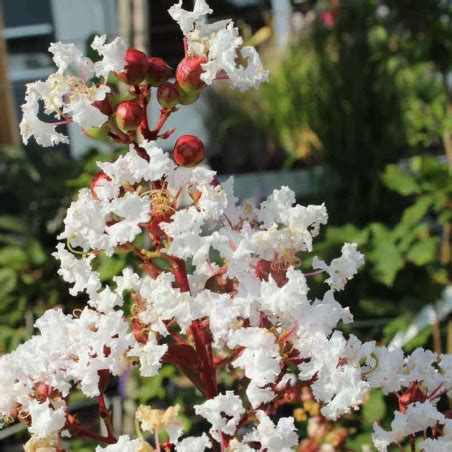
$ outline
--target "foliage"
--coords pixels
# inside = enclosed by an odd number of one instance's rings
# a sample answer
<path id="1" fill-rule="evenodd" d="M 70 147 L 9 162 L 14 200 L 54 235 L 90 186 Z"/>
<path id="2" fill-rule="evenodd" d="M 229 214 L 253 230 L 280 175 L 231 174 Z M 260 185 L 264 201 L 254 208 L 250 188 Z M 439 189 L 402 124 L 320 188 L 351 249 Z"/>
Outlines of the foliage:
<path id="1" fill-rule="evenodd" d="M 370 317 L 395 318 L 385 330 L 384 338 L 387 343 L 399 329 L 406 329 L 415 315 L 425 304 L 434 302 L 440 298 L 444 289 L 451 283 L 450 266 L 450 243 L 441 235 L 447 228 L 452 219 L 450 200 L 452 196 L 452 183 L 447 164 L 440 159 L 430 156 L 410 158 L 403 166 L 388 165 L 381 177 L 385 185 L 409 201 L 408 207 L 401 213 L 399 220 L 390 226 L 379 222 L 372 222 L 364 228 L 358 228 L 350 224 L 342 227 L 332 228 L 326 233 L 325 239 L 318 249 L 320 253 L 336 248 L 344 237 L 357 241 L 365 252 L 367 261 L 366 270 L 355 287 L 356 293 L 348 299 L 358 299 L 362 318 Z M 423 345 L 430 335 L 426 334 L 416 345 Z M 374 336 L 376 331 L 371 328 L 366 334 Z"/>

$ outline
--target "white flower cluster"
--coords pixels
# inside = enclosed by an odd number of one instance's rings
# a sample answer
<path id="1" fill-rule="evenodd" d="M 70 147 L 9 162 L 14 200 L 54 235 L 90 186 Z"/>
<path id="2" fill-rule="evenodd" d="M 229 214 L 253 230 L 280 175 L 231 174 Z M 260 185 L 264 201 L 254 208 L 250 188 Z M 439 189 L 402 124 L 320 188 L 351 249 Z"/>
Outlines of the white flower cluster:
<path id="1" fill-rule="evenodd" d="M 353 316 L 333 298 L 356 273 L 364 258 L 354 244 L 344 244 L 342 256 L 327 264 L 315 258 L 314 265 L 328 275 L 324 282 L 329 286 L 322 298 L 311 301 L 308 297 L 307 277 L 296 267 L 312 247 L 312 241 L 328 218 L 325 206 L 296 206 L 294 193 L 286 187 L 276 190 L 257 208 L 236 205 L 231 180 L 222 186 L 215 182 L 215 172 L 201 167 L 179 168 L 153 143 L 142 143 L 150 160 L 139 157 L 133 145 L 127 154 L 112 163 L 98 163 L 105 175 L 89 190 L 84 188 L 68 211 L 62 236 L 68 244 L 60 243 L 55 255 L 61 262 L 60 274 L 72 287 L 71 294 L 87 293 L 89 306 L 77 317 L 64 315 L 60 310 L 49 310 L 35 325 L 42 333 L 0 359 L 0 414 L 7 415 L 16 408 L 30 413 L 32 434 L 45 436 L 64 428 L 65 399 L 74 383 L 89 397 L 99 394 L 99 371 L 106 370 L 117 376 L 139 361 L 143 377 L 156 375 L 176 324 L 180 334 L 187 334 L 195 321 L 207 322 L 211 331 L 214 353 L 220 356 L 233 352 L 232 366 L 243 372 L 248 381 L 246 398 L 258 421 L 256 429 L 232 443 L 231 450 L 251 450 L 248 442 L 258 442 L 268 451 L 290 450 L 298 441 L 292 418 L 282 419 L 275 426 L 262 409 L 288 388 L 301 384 L 309 384 L 316 399 L 323 404 L 322 415 L 333 420 L 357 408 L 371 388 L 380 388 L 386 393 L 400 392 L 417 383 L 426 395 L 426 401 L 409 406 L 405 414 L 397 413 L 390 433 L 375 426 L 374 442 L 381 451 L 389 444 L 438 423 L 444 425 L 445 417 L 435 409 L 436 395 L 452 389 L 450 355 L 439 358 L 431 352 L 419 349 L 406 358 L 400 349 L 389 350 L 372 342 L 362 343 L 353 335 L 348 339 L 336 328 L 340 322 L 350 322 Z M 169 262 L 191 261 L 192 270 L 187 274 L 189 290 L 179 287 L 176 273 L 161 270 L 154 276 L 127 268 L 114 281 L 114 286 L 104 286 L 93 266 L 100 251 L 111 255 L 118 246 L 138 250 L 148 263 L 147 251 L 136 247 L 136 240 L 154 220 L 168 243 L 157 252 L 161 259 L 169 258 Z M 229 390 L 195 407 L 195 411 L 210 422 L 212 436 L 220 441 L 222 435 L 233 437 L 247 409 L 243 398 Z M 146 329 L 148 336 L 145 341 L 136 341 L 122 310 L 125 293 L 133 293 L 140 301 L 136 318 Z M 40 405 L 36 401 L 36 386 L 46 384 L 60 394 Z M 207 447 L 207 438 L 182 440 L 180 450 L 198 443 Z M 213 277 L 220 284 L 230 284 L 231 290 L 221 290 L 210 285 Z M 74 247 L 82 248 L 83 255 L 72 254 Z M 213 250 L 219 257 L 214 263 L 211 258 Z M 193 201 L 189 206 L 185 202 L 191 193 Z M 440 441 L 449 441 L 446 436 L 431 443 Z"/>
<path id="2" fill-rule="evenodd" d="M 200 78 L 209 85 L 220 75 L 227 76 L 232 85 L 243 91 L 252 87 L 256 88 L 262 83 L 267 81 L 269 73 L 263 67 L 259 55 L 253 46 L 243 46 L 243 39 L 231 20 L 223 20 L 208 24 L 205 20 L 206 16 L 212 14 L 213 10 L 208 5 L 206 0 L 195 0 L 194 11 L 187 11 L 182 8 L 183 1 L 180 0 L 178 4 L 171 7 L 168 12 L 179 25 L 187 41 L 188 53 L 191 56 L 204 57 L 207 61 L 202 66 L 205 71 Z M 246 61 L 245 65 L 239 64 L 238 60 Z"/>
<path id="3" fill-rule="evenodd" d="M 127 153 L 111 163 L 98 163 L 100 172 L 69 207 L 55 255 L 60 262 L 59 274 L 71 287 L 69 293 L 86 297 L 87 307 L 68 316 L 59 309 L 47 311 L 35 324 L 40 333 L 0 359 L 0 415 L 17 417 L 27 424 L 34 444 L 54 443 L 58 436 L 83 431 L 67 410 L 72 388 L 78 388 L 88 397 L 101 397 L 106 375 L 119 376 L 136 365 L 144 378 L 157 375 L 163 360 L 176 365 L 208 399 L 193 409 L 210 424 L 209 434 L 181 439 L 183 428 L 177 417 L 178 406 L 165 412 L 143 407 L 136 417 L 144 431 L 166 432 L 178 452 L 211 450 L 213 440 L 229 452 L 276 452 L 293 450 L 300 443 L 293 418 L 286 417 L 274 422 L 270 417 L 289 392 L 300 396 L 302 388 L 309 387 L 325 418 L 334 421 L 360 407 L 369 391 L 375 388 L 399 396 L 400 411 L 396 412 L 389 432 L 375 424 L 373 442 L 380 452 L 430 429 L 435 434 L 421 443 L 425 451 L 449 450 L 452 446 L 452 425 L 437 405 L 442 395 L 452 393 L 452 357 L 418 349 L 406 357 L 400 349 L 391 349 L 344 335 L 338 327 L 353 320 L 351 313 L 334 298 L 365 262 L 355 243 L 345 243 L 341 255 L 328 264 L 314 256 L 312 264 L 315 271 L 305 274 L 299 269 L 313 251 L 313 241 L 329 218 L 324 205 L 298 206 L 294 192 L 287 187 L 275 190 L 258 206 L 238 205 L 233 188 L 233 178 L 220 185 L 215 172 L 201 166 L 190 167 L 178 166 L 154 143 L 135 138 Z M 109 87 L 94 82 L 124 68 L 125 44 L 119 39 L 105 45 L 105 37 L 97 37 L 92 45 L 104 58 L 94 65 L 71 44 L 55 44 L 50 47 L 59 70 L 46 81 L 29 84 L 21 129 L 26 141 L 32 134 L 43 147 L 67 140 L 50 124 L 43 123 L 37 118 L 38 102 L 43 101 L 46 114 L 67 115 L 84 127 L 99 126 L 108 118 L 91 104 L 104 98 Z M 240 89 L 257 86 L 268 77 L 253 48 L 241 48 L 242 40 L 230 20 L 207 25 L 201 19 L 212 12 L 204 0 L 196 0 L 193 12 L 182 10 L 182 0 L 169 10 L 187 38 L 188 54 L 205 57 L 203 80 L 208 84 L 223 72 Z M 126 268 L 109 283 L 103 283 L 96 269 L 98 255 L 112 256 L 117 252 L 133 254 L 136 265 Z M 152 450 L 148 443 L 125 435 L 115 438 L 110 430 L 105 442 L 113 444 L 95 450 L 140 452 Z M 308 277 L 323 276 L 327 289 L 317 299 L 310 298 Z M 221 393 L 218 388 L 217 371 L 227 365 L 233 381 L 241 381 Z M 247 66 L 238 65 L 239 58 L 247 60 Z M 74 66 L 79 75 L 69 75 Z"/>
<path id="4" fill-rule="evenodd" d="M 104 100 L 110 89 L 106 84 L 109 73 L 113 71 L 120 72 L 124 69 L 125 64 L 124 57 L 128 47 L 120 37 L 110 43 L 106 44 L 106 35 L 95 37 L 91 47 L 103 57 L 99 62 L 94 63 L 72 44 L 52 43 L 48 50 L 53 54 L 53 59 L 57 67 L 56 73 L 50 75 L 47 80 L 34 82 L 27 85 L 25 102 L 22 107 L 23 117 L 19 127 L 25 145 L 33 135 L 38 144 L 44 147 L 49 147 L 59 143 L 68 143 L 68 137 L 61 133 L 56 131 L 58 125 L 73 121 L 77 123 L 84 128 L 99 127 L 107 121 L 108 117 L 92 104 Z M 40 101 L 44 107 L 44 113 L 48 116 L 52 116 L 59 121 L 47 122 L 40 119 Z M 97 83 L 93 80 L 95 76 L 104 78 L 102 83 Z"/>

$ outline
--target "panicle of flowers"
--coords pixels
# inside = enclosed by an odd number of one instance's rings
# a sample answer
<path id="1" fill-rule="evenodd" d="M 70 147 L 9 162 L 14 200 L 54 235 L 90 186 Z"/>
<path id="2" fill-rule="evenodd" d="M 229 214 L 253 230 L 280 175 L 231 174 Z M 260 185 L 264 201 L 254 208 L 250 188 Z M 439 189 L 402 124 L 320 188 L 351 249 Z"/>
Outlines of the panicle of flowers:
<path id="1" fill-rule="evenodd" d="M 389 432 L 375 424 L 373 442 L 380 451 L 422 435 L 424 450 L 446 450 L 452 443 L 449 416 L 441 411 L 438 402 L 452 390 L 452 357 L 418 349 L 406 357 L 401 349 L 391 349 L 344 335 L 338 327 L 353 320 L 351 312 L 334 298 L 356 274 L 365 261 L 355 244 L 345 243 L 340 256 L 327 263 L 313 256 L 313 272 L 302 273 L 301 266 L 309 262 L 314 240 L 329 219 L 325 205 L 298 205 L 295 193 L 286 186 L 274 191 L 259 206 L 239 205 L 234 195 L 233 178 L 221 183 L 215 172 L 202 165 L 206 152 L 201 139 L 188 134 L 177 139 L 172 158 L 157 145 L 156 140 L 168 138 L 174 131 L 161 132 L 169 116 L 198 98 L 202 89 L 216 78 L 226 78 L 240 89 L 258 86 L 267 76 L 254 49 L 244 47 L 231 20 L 206 25 L 205 16 L 213 12 L 204 0 L 196 0 L 193 11 L 184 11 L 180 2 L 168 10 L 185 34 L 187 53 L 176 71 L 176 83 L 168 82 L 171 72 L 165 61 L 125 47 L 119 38 L 105 45 L 105 37 L 97 37 L 92 45 L 104 58 L 94 64 L 69 43 L 50 46 L 58 71 L 46 81 L 28 86 L 22 129 L 25 141 L 32 135 L 44 146 L 67 140 L 55 131 L 55 125 L 42 125 L 36 115 L 39 100 L 43 101 L 46 112 L 78 123 L 85 129 L 105 127 L 112 142 L 129 145 L 126 153 L 110 163 L 98 162 L 99 172 L 69 206 L 54 257 L 60 261 L 59 275 L 70 285 L 70 295 L 85 297 L 86 307 L 67 315 L 60 309 L 49 310 L 34 324 L 39 333 L 0 360 L 0 414 L 24 422 L 32 435 L 27 448 L 42 447 L 61 451 L 61 436 L 81 436 L 99 441 L 98 451 L 143 451 L 161 450 L 159 432 L 169 434 L 168 447 L 181 452 L 217 449 L 232 452 L 260 450 L 270 452 L 291 451 L 301 442 L 301 450 L 323 435 L 326 425 L 361 407 L 369 391 L 376 388 L 398 397 L 399 405 Z M 199 437 L 184 437 L 178 406 L 160 410 L 141 405 L 136 414 L 139 439 L 114 433 L 104 394 L 110 376 L 120 376 L 135 366 L 143 378 L 157 375 L 163 362 L 176 366 L 206 400 L 190 408 L 211 426 Z M 98 401 L 100 414 L 106 426 L 106 436 L 87 430 L 70 411 L 71 391 L 76 388 Z M 106 283 L 97 270 L 99 255 L 111 256 L 129 252 L 132 264 Z M 308 402 L 296 413 L 297 421 L 308 413 L 314 418 L 310 423 L 310 438 L 299 438 L 294 417 L 277 417 L 281 405 L 298 400 Z M 162 113 L 156 126 L 150 129 L 145 111 L 155 89 Z M 308 281 L 313 277 L 323 278 L 326 288 L 321 297 L 310 297 Z M 128 100 L 119 102 L 110 83 L 112 76 L 128 91 Z M 330 429 L 330 444 L 344 445 L 347 435 L 344 429 Z M 218 385 L 226 371 L 234 383 L 226 387 Z M 79 75 L 70 75 L 75 65 Z M 149 432 L 155 439 L 144 439 Z"/>

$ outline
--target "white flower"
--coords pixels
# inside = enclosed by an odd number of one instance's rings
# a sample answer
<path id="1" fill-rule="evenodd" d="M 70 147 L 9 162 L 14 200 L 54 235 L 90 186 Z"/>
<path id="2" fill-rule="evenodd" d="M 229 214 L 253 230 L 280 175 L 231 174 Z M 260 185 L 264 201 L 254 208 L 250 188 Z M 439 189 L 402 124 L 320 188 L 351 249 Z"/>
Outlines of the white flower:
<path id="1" fill-rule="evenodd" d="M 68 143 L 68 137 L 57 131 L 55 127 L 74 121 L 84 128 L 100 127 L 107 121 L 108 117 L 93 106 L 94 102 L 103 100 L 111 88 L 103 84 L 97 85 L 91 80 L 95 72 L 99 75 L 107 77 L 110 71 L 121 71 L 125 66 L 124 57 L 127 47 L 120 37 L 109 44 L 105 44 L 105 36 L 101 37 L 97 36 L 94 40 L 93 47 L 103 56 L 103 60 L 94 64 L 91 60 L 83 56 L 82 52 L 72 44 L 52 43 L 49 48 L 57 68 L 56 73 L 50 75 L 46 81 L 39 81 L 27 84 L 25 102 L 22 106 L 23 117 L 19 126 L 24 143 L 27 144 L 29 139 L 34 136 L 37 143 L 44 147 L 48 147 L 61 143 Z M 41 100 L 43 104 L 45 114 L 52 117 L 51 122 L 38 119 Z"/>
<path id="2" fill-rule="evenodd" d="M 73 66 L 77 66 L 79 62 L 83 57 L 83 53 L 72 43 L 64 43 L 59 42 L 55 43 L 51 43 L 48 50 L 53 54 L 53 60 L 58 69 L 57 73 L 64 74 L 69 67 Z"/>
<path id="3" fill-rule="evenodd" d="M 215 398 L 208 400 L 202 404 L 194 406 L 195 413 L 203 417 L 212 425 L 211 432 L 215 439 L 219 439 L 219 431 L 229 435 L 234 435 L 237 426 L 242 416 L 245 412 L 240 397 L 236 395 L 231 391 L 226 391 L 226 393 L 217 395 Z"/>
<path id="4" fill-rule="evenodd" d="M 408 436 L 415 433 L 427 430 L 427 428 L 435 426 L 438 422 L 444 424 L 445 418 L 430 401 L 419 402 L 408 405 L 406 412 L 402 413 L 396 410 L 394 419 L 391 424 L 391 432 L 383 431 L 376 423 L 374 426 L 374 432 L 372 436 L 374 444 L 380 452 L 385 452 L 390 444 L 395 443 L 400 443 Z"/>
<path id="5" fill-rule="evenodd" d="M 39 438 L 45 438 L 61 430 L 64 426 L 66 422 L 65 409 L 62 407 L 55 409 L 51 407 L 49 402 L 40 403 L 38 400 L 33 400 L 28 403 L 27 409 L 31 416 L 31 425 L 29 428 L 30 432 Z"/>
<path id="6" fill-rule="evenodd" d="M 70 294 L 75 296 L 80 292 L 86 291 L 89 294 L 95 294 L 101 287 L 100 277 L 98 273 L 92 270 L 91 263 L 95 256 L 77 258 L 71 253 L 67 251 L 63 243 L 59 243 L 57 246 L 57 251 L 52 254 L 56 259 L 60 260 L 61 264 L 58 272 L 66 282 L 75 284 L 70 290 Z"/>
<path id="7" fill-rule="evenodd" d="M 134 241 L 135 238 L 141 231 L 140 223 L 147 223 L 150 219 L 150 201 L 148 196 L 142 197 L 134 193 L 126 193 L 123 197 L 112 200 L 110 207 L 110 212 L 121 218 L 119 221 L 105 228 L 111 240 L 111 245 L 123 244 Z"/>
<path id="8" fill-rule="evenodd" d="M 262 222 L 264 227 L 270 227 L 274 223 L 282 223 L 281 214 L 283 213 L 295 203 L 295 193 L 286 186 L 284 186 L 277 190 L 275 189 L 267 199 L 261 203 L 258 215 L 259 221 Z"/>
<path id="9" fill-rule="evenodd" d="M 280 418 L 276 426 L 267 415 L 262 411 L 257 411 L 256 413 L 259 423 L 255 430 L 245 436 L 244 442 L 259 442 L 261 445 L 261 450 L 265 450 L 268 452 L 291 452 L 298 442 L 298 436 L 297 436 L 293 418 Z"/>
<path id="10" fill-rule="evenodd" d="M 120 185 L 125 182 L 133 184 L 145 181 L 155 181 L 160 179 L 166 175 L 170 175 L 173 171 L 175 166 L 173 161 L 169 157 L 163 150 L 157 147 L 154 142 L 145 142 L 140 145 L 146 151 L 150 158 L 149 162 L 138 155 L 132 144 L 128 153 L 119 157 L 114 163 L 106 162 L 97 162 L 98 167 L 110 177 L 116 185 Z"/>
<path id="11" fill-rule="evenodd" d="M 208 437 L 204 432 L 200 437 L 188 437 L 182 440 L 176 444 L 176 452 L 203 452 L 207 449 L 210 449 L 212 446 L 211 442 Z"/>
<path id="12" fill-rule="evenodd" d="M 204 72 L 200 77 L 209 86 L 216 78 L 219 73 L 225 73 L 232 85 L 243 91 L 250 88 L 256 88 L 262 83 L 268 81 L 268 72 L 263 67 L 258 54 L 253 47 L 242 47 L 243 41 L 239 34 L 238 28 L 236 28 L 231 20 L 222 20 L 209 25 L 202 20 L 204 16 L 212 13 L 205 0 L 196 0 L 193 11 L 182 10 L 182 0 L 178 4 L 171 7 L 168 12 L 180 26 L 183 33 L 187 37 L 188 53 L 195 56 L 207 58 L 207 62 L 202 65 Z M 240 58 L 246 62 L 244 66 L 236 62 Z"/>
<path id="13" fill-rule="evenodd" d="M 101 292 L 97 292 L 94 294 L 92 294 L 88 303 L 99 311 L 105 313 L 112 311 L 116 306 L 122 306 L 124 300 L 117 293 L 113 291 L 108 287 L 105 287 Z"/>
<path id="14" fill-rule="evenodd" d="M 99 53 L 103 57 L 101 61 L 95 63 L 95 71 L 98 76 L 107 77 L 110 72 L 122 72 L 126 64 L 124 58 L 127 51 L 127 46 L 123 39 L 119 37 L 115 38 L 111 43 L 106 44 L 106 35 L 102 35 L 100 36 L 96 36 L 93 41 L 91 47 Z"/>
<path id="15" fill-rule="evenodd" d="M 445 424 L 443 434 L 443 436 L 436 439 L 428 439 L 423 441 L 420 445 L 423 451 L 428 452 L 441 452 L 449 450 L 452 448 L 452 419 L 446 419 L 444 423 Z"/>
<path id="16" fill-rule="evenodd" d="M 21 107 L 23 115 L 20 125 L 20 131 L 24 144 L 28 144 L 29 139 L 33 136 L 38 144 L 44 147 L 50 147 L 60 143 L 69 143 L 68 137 L 59 132 L 56 131 L 56 125 L 54 124 L 45 122 L 38 119 L 39 105 L 39 98 L 34 94 L 30 93 L 26 95 L 25 103 Z"/>
<path id="17" fill-rule="evenodd" d="M 203 16 L 210 14 L 214 11 L 207 4 L 206 0 L 195 0 L 194 10 L 190 12 L 182 8 L 183 1 L 179 0 L 178 4 L 172 6 L 168 11 L 171 16 L 179 25 L 182 31 L 185 35 L 189 33 L 193 28 L 195 22 Z"/>
<path id="18" fill-rule="evenodd" d="M 262 388 L 260 387 L 252 381 L 251 381 L 246 390 L 246 394 L 251 405 L 255 409 L 259 407 L 260 405 L 265 404 L 271 401 L 275 398 L 275 394 L 271 388 Z"/>
<path id="19" fill-rule="evenodd" d="M 154 336 L 151 333 L 146 344 L 142 344 L 136 343 L 132 349 L 128 352 L 128 356 L 140 358 L 140 372 L 142 376 L 147 377 L 156 376 L 162 364 L 161 360 L 168 348 L 167 344 L 158 345 Z"/>
<path id="20" fill-rule="evenodd" d="M 59 235 L 58 239 L 67 239 L 73 247 L 80 247 L 85 251 L 110 248 L 109 238 L 105 232 L 107 218 L 109 213 L 109 205 L 99 200 L 94 199 L 89 189 L 82 189 L 79 193 L 77 200 L 73 202 L 67 211 L 66 217 L 64 221 L 65 228 L 62 234 Z"/>
<path id="21" fill-rule="evenodd" d="M 132 439 L 127 435 L 121 435 L 118 439 L 117 443 L 105 447 L 97 446 L 96 448 L 96 452 L 106 451 L 107 452 L 140 452 L 140 450 L 145 450 L 143 447 L 143 443 L 141 439 Z"/>
<path id="22" fill-rule="evenodd" d="M 352 279 L 359 269 L 364 263 L 364 258 L 363 254 L 357 251 L 357 243 L 346 243 L 342 248 L 342 256 L 333 260 L 329 266 L 324 261 L 320 260 L 315 256 L 313 260 L 313 269 L 320 269 L 325 271 L 329 274 L 329 278 L 325 281 L 331 286 L 332 290 L 340 290 L 344 289 L 345 285 L 348 280 Z"/>
<path id="23" fill-rule="evenodd" d="M 232 333 L 228 342 L 228 346 L 232 348 L 239 346 L 246 347 L 239 357 L 232 362 L 233 366 L 243 368 L 246 376 L 258 386 L 262 387 L 275 381 L 281 369 L 280 366 L 281 358 L 275 336 L 269 331 L 259 328 L 242 328 Z"/>

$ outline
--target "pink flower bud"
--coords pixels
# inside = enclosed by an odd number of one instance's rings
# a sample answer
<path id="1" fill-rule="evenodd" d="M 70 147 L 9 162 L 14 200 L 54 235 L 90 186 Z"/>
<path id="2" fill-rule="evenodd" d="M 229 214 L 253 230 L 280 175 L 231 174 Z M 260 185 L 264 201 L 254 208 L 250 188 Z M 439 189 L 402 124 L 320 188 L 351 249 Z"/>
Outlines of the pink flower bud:
<path id="1" fill-rule="evenodd" d="M 190 135 L 184 135 L 178 139 L 175 145 L 174 150 L 174 159 L 176 163 L 180 166 L 191 167 L 196 165 L 200 163 L 205 157 L 205 148 L 203 143 L 196 136 Z"/>
<path id="2" fill-rule="evenodd" d="M 207 62 L 206 58 L 200 57 L 189 57 L 184 58 L 179 64 L 176 71 L 176 79 L 182 91 L 190 93 L 194 91 L 198 91 L 205 86 L 205 83 L 201 80 L 201 76 L 204 71 L 201 65 Z"/>
<path id="3" fill-rule="evenodd" d="M 148 69 L 148 59 L 146 55 L 142 52 L 138 50 L 134 49 L 128 49 L 124 59 L 126 61 L 126 65 L 124 71 L 116 75 L 125 83 L 131 85 L 135 85 L 140 83 L 144 80 L 147 75 Z"/>
<path id="4" fill-rule="evenodd" d="M 169 82 L 165 82 L 158 87 L 157 94 L 157 99 L 160 105 L 165 108 L 169 109 L 173 109 L 178 103 L 180 98 L 180 93 L 178 87 L 173 83 Z"/>
<path id="5" fill-rule="evenodd" d="M 133 100 L 128 100 L 120 103 L 116 109 L 115 115 L 117 124 L 122 130 L 127 131 L 133 131 L 137 129 L 143 119 L 145 112 L 143 108 L 137 101 Z"/>
<path id="6" fill-rule="evenodd" d="M 171 75 L 171 69 L 162 58 L 154 57 L 148 57 L 148 69 L 146 81 L 152 86 L 156 87 L 167 81 Z"/>

